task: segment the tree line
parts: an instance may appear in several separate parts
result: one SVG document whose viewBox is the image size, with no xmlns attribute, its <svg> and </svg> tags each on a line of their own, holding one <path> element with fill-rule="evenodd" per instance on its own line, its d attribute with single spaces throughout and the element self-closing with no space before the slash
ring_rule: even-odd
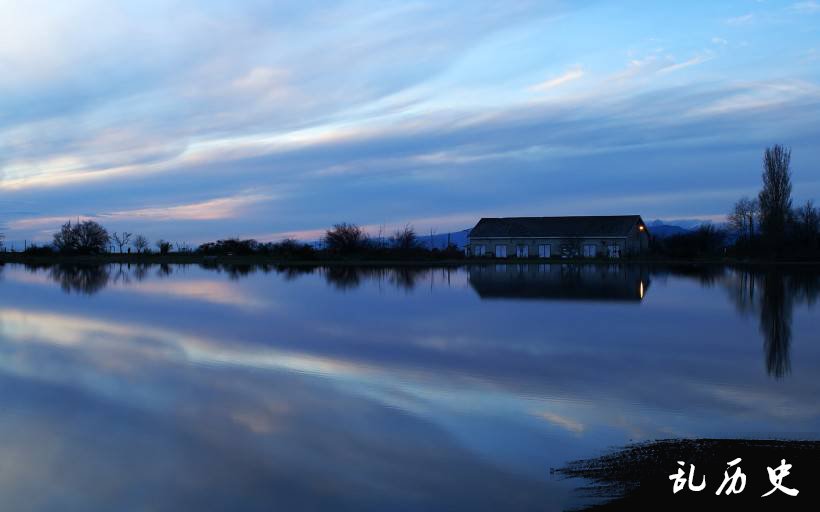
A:
<svg viewBox="0 0 820 512">
<path fill-rule="evenodd" d="M 98 255 L 114 253 L 144 255 L 154 254 L 165 255 L 172 253 L 211 256 L 265 256 L 283 259 L 312 260 L 323 258 L 338 258 L 363 259 L 407 257 L 434 258 L 461 258 L 463 253 L 452 243 L 446 249 L 427 248 L 421 241 L 413 227 L 409 225 L 397 230 L 389 237 L 372 237 L 360 226 L 350 223 L 340 223 L 327 230 L 318 244 L 309 244 L 291 239 L 266 243 L 251 239 L 230 238 L 204 243 L 195 248 L 182 244 L 174 244 L 164 239 L 157 240 L 152 246 L 145 236 L 124 231 L 110 233 L 104 226 L 94 220 L 68 221 L 55 233 L 50 244 L 28 246 L 23 252 L 30 256 L 65 255 Z"/>
<path fill-rule="evenodd" d="M 655 244 L 661 255 L 691 257 L 724 255 L 742 258 L 757 257 L 776 259 L 817 259 L 820 255 L 820 211 L 810 199 L 795 208 L 792 197 L 791 150 L 779 144 L 765 149 L 762 161 L 761 189 L 755 198 L 742 197 L 734 205 L 727 218 L 728 222 L 725 228 L 704 224 L 694 232 L 670 237 Z"/>
<path fill-rule="evenodd" d="M 790 163 L 791 159 L 791 151 L 778 144 L 764 152 L 762 181 L 764 185 L 755 199 L 744 197 L 737 201 L 728 218 L 730 228 L 737 236 L 734 246 L 735 252 L 740 255 L 753 255 L 761 252 L 781 256 L 797 256 L 815 254 L 820 246 L 820 212 L 811 199 L 797 207 L 793 207 Z"/>
</svg>

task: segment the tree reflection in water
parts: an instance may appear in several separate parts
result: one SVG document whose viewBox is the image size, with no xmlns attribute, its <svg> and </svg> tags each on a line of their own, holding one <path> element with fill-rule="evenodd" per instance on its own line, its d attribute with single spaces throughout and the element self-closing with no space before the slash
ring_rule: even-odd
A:
<svg viewBox="0 0 820 512">
<path fill-rule="evenodd" d="M 796 306 L 803 304 L 810 306 L 815 303 L 820 292 L 820 276 L 814 271 L 776 268 L 772 267 L 759 270 L 738 270 L 726 283 L 731 298 L 738 311 L 744 314 L 757 316 L 759 320 L 759 330 L 763 338 L 763 343 L 767 373 L 778 380 L 791 373 L 790 352 L 793 312 Z"/>
<path fill-rule="evenodd" d="M 761 297 L 760 330 L 764 337 L 764 348 L 768 374 L 779 379 L 790 373 L 791 369 L 789 351 L 792 332 L 791 328 L 793 303 L 793 294 L 787 294 L 785 281 L 783 275 L 778 272 L 767 272 L 762 280 L 764 284 Z"/>
<path fill-rule="evenodd" d="M 642 302 L 652 279 L 663 281 L 668 275 L 693 280 L 705 287 L 724 286 L 738 313 L 757 317 L 763 342 L 767 374 L 777 379 L 785 378 L 791 372 L 790 355 L 793 310 L 801 304 L 812 306 L 820 294 L 820 272 L 810 267 L 763 267 L 736 269 L 718 265 L 704 266 L 690 265 L 668 266 L 612 265 L 476 265 L 460 270 L 454 267 L 332 265 L 327 266 L 249 265 L 205 264 L 201 268 L 225 274 L 232 280 L 237 280 L 257 272 L 275 272 L 288 281 L 317 273 L 337 290 L 351 290 L 370 282 L 411 292 L 423 282 L 439 286 L 449 284 L 452 272 L 467 270 L 469 285 L 484 299 L 580 300 L 589 301 L 612 300 Z M 32 273 L 43 271 L 67 293 L 94 294 L 102 290 L 111 282 L 127 285 L 133 281 L 140 282 L 153 276 L 165 278 L 180 270 L 178 266 L 152 266 L 144 264 L 106 265 L 31 265 L 25 266 Z"/>
<path fill-rule="evenodd" d="M 59 283 L 62 289 L 67 293 L 74 292 L 80 293 L 88 295 L 93 295 L 106 287 L 111 277 L 109 270 L 107 266 L 92 265 L 57 265 L 50 268 L 49 273 L 52 280 Z"/>
<path fill-rule="evenodd" d="M 373 281 L 379 284 L 385 283 L 393 287 L 407 291 L 411 291 L 415 289 L 420 281 L 433 281 L 433 273 L 440 270 L 446 278 L 448 272 L 455 270 L 451 268 L 436 268 L 412 266 L 402 266 L 386 267 L 382 266 L 374 267 L 344 265 L 323 267 L 320 271 L 328 283 L 340 290 L 348 290 L 358 288 L 364 281 Z"/>
</svg>

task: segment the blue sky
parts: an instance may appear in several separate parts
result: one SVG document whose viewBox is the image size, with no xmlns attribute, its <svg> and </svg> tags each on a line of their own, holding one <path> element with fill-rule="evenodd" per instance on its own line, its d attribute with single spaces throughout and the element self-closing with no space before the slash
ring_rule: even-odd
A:
<svg viewBox="0 0 820 512">
<path fill-rule="evenodd" d="M 114 231 L 126 230 L 193 244 L 229 235 L 274 240 L 289 236 L 313 238 L 332 223 L 346 221 L 388 230 L 410 222 L 423 232 L 469 228 L 481 216 L 638 213 L 649 219 L 719 219 L 739 196 L 757 192 L 762 150 L 781 142 L 792 147 L 795 200 L 820 197 L 820 1 L 622 2 L 435 1 L 269 2 L 263 0 L 0 2 L 0 218 L 8 240 L 45 240 L 67 218 L 94 218 Z"/>
</svg>

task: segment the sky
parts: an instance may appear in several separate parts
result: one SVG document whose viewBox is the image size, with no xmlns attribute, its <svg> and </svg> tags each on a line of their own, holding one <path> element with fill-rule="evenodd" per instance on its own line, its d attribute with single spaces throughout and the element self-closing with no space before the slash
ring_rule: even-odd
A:
<svg viewBox="0 0 820 512">
<path fill-rule="evenodd" d="M 618 1 L 388 1 L 140 0 L 0 1 L 0 226 L 8 242 L 46 241 L 68 219 L 93 219 L 114 231 L 127 231 L 189 244 L 233 236 L 272 242 L 288 237 L 314 239 L 335 222 L 354 222 L 374 232 L 411 224 L 420 232 L 446 232 L 472 227 L 481 216 L 640 214 L 646 219 L 722 219 L 737 198 L 759 190 L 762 150 L 776 142 L 791 146 L 795 202 L 820 198 L 820 1 L 741 0 L 676 2 Z"/>
</svg>

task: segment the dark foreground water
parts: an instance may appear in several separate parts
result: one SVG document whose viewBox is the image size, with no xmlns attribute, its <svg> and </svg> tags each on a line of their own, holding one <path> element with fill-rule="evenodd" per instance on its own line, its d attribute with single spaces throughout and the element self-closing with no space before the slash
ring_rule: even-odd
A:
<svg viewBox="0 0 820 512">
<path fill-rule="evenodd" d="M 386 268 L 201 268 L 196 266 L 0 267 L 0 497 L 3 510 L 392 510 L 558 510 L 578 505 L 577 483 L 550 472 L 571 460 L 595 457 L 631 442 L 684 437 L 817 439 L 820 434 L 820 273 L 803 268 L 741 270 L 612 266 L 499 265 L 454 269 Z"/>
</svg>

